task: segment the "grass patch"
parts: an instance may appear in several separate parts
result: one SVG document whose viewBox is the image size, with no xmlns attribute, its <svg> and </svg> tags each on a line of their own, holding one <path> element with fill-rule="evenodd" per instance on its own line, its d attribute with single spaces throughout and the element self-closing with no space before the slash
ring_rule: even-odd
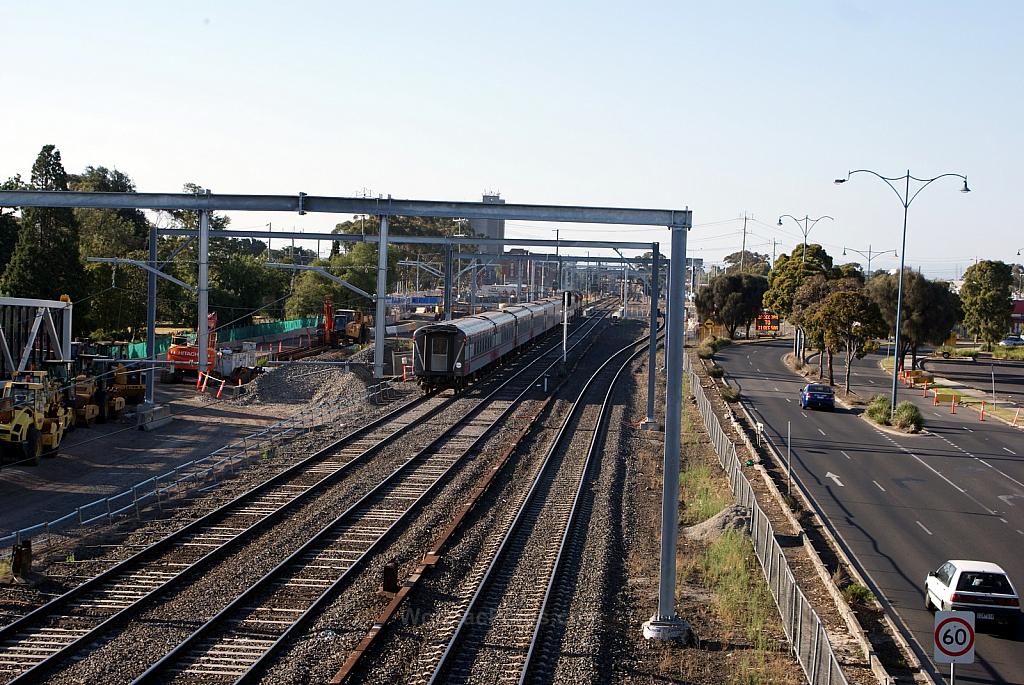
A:
<svg viewBox="0 0 1024 685">
<path fill-rule="evenodd" d="M 730 338 L 722 337 L 712 336 L 704 343 L 711 347 L 715 352 L 734 343 Z"/>
<path fill-rule="evenodd" d="M 720 490 L 716 484 L 720 478 L 716 468 L 714 471 L 710 465 L 688 465 L 680 474 L 680 481 L 682 500 L 684 504 L 683 520 L 686 525 L 692 525 L 706 520 L 718 513 L 732 502 L 731 498 Z"/>
<path fill-rule="evenodd" d="M 716 364 L 712 364 L 708 369 L 708 375 L 713 378 L 722 378 L 724 375 L 724 369 Z"/>
<path fill-rule="evenodd" d="M 868 606 L 873 602 L 875 598 L 868 588 L 858 583 L 851 583 L 842 588 L 842 594 L 846 603 L 852 607 L 864 607 Z"/>
<path fill-rule="evenodd" d="M 865 412 L 868 417 L 873 421 L 881 425 L 890 425 L 891 405 L 889 397 L 884 395 L 876 395 L 872 400 Z"/>
<path fill-rule="evenodd" d="M 952 358 L 976 358 L 980 350 L 977 348 L 966 348 L 948 345 L 942 345 L 936 349 L 936 354 L 944 357 L 947 355 Z"/>
<path fill-rule="evenodd" d="M 738 402 L 740 398 L 740 392 L 737 390 L 729 386 L 724 386 L 720 391 L 721 396 L 726 402 L 733 403 Z"/>
<path fill-rule="evenodd" d="M 697 349 L 697 354 L 700 359 L 709 360 L 713 358 L 715 350 L 710 346 L 705 344 L 701 344 Z"/>
<path fill-rule="evenodd" d="M 992 355 L 994 359 L 1017 360 L 1024 360 L 1024 347 L 1017 347 L 1013 348 L 1007 347 L 999 347 L 998 345 L 994 347 Z"/>
<path fill-rule="evenodd" d="M 707 547 L 700 562 L 700 570 L 710 588 L 714 591 L 716 613 L 729 624 L 736 627 L 750 644 L 762 651 L 778 651 L 778 642 L 771 638 L 770 624 L 774 622 L 775 612 L 773 601 L 754 557 L 752 544 L 744 531 L 731 530 L 724 533 Z"/>
</svg>

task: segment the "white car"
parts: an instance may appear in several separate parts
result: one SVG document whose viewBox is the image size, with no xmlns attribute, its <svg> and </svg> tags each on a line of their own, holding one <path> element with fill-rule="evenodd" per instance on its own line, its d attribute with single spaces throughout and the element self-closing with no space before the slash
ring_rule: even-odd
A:
<svg viewBox="0 0 1024 685">
<path fill-rule="evenodd" d="M 1004 339 L 998 343 L 1000 346 L 1007 347 L 1013 347 L 1024 346 L 1024 340 L 1020 337 L 1013 336 L 1009 336 Z"/>
<path fill-rule="evenodd" d="M 996 564 L 988 562 L 961 560 L 948 560 L 935 571 L 930 572 L 925 580 L 925 606 L 929 611 L 940 610 L 974 611 L 978 622 L 992 622 L 1012 630 L 1020 615 L 1019 595 L 1005 571 Z"/>
</svg>

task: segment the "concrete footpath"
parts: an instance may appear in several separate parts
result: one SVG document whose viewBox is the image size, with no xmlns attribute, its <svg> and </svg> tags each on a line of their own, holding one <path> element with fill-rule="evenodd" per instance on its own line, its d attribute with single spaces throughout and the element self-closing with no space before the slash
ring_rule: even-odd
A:
<svg viewBox="0 0 1024 685">
<path fill-rule="evenodd" d="M 169 405 L 174 418 L 170 424 L 149 433 L 135 428 L 134 419 L 76 429 L 66 436 L 56 457 L 41 459 L 39 466 L 3 464 L 0 468 L 0 534 L 57 518 L 95 500 L 125 491 L 135 484 L 170 470 L 185 462 L 205 456 L 216 449 L 297 411 L 298 407 L 258 405 L 243 407 L 227 401 L 211 402 L 212 397 L 197 395 L 193 385 L 157 385 L 157 401 Z"/>
</svg>

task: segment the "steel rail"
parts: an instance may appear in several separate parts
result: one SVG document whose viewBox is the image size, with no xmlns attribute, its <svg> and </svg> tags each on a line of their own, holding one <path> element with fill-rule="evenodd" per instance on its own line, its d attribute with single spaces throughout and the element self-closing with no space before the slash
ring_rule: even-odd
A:
<svg viewBox="0 0 1024 685">
<path fill-rule="evenodd" d="M 579 484 L 573 500 L 572 508 L 558 550 L 547 587 L 544 594 L 525 661 L 520 674 L 519 684 L 524 685 L 530 672 L 536 650 L 544 625 L 543 619 L 545 615 L 558 578 L 562 569 L 561 567 L 572 529 L 575 526 L 580 502 L 586 482 L 586 476 L 595 455 L 603 445 L 603 441 L 606 436 L 612 403 L 611 399 L 621 374 L 637 358 L 646 350 L 642 348 L 632 353 L 615 374 L 608 387 L 591 440 Z M 664 333 L 657 337 L 663 339 Z"/>
<path fill-rule="evenodd" d="M 541 485 L 549 476 L 549 467 L 552 463 L 554 456 L 572 433 L 569 428 L 574 418 L 578 418 L 586 406 L 583 400 L 591 386 L 607 367 L 618 357 L 631 349 L 648 341 L 649 335 L 632 342 L 613 353 L 589 378 L 572 406 L 549 449 L 531 486 L 489 564 L 473 595 L 470 599 L 430 678 L 429 683 L 444 682 L 443 675 L 454 652 L 479 602 L 510 542 L 519 530 L 519 526 Z M 613 377 L 610 387 L 613 387 L 621 372 L 635 357 L 647 350 L 644 346 L 630 355 Z M 582 488 L 589 465 L 589 454 L 581 473 L 580 489 Z M 578 500 L 574 500 L 570 517 L 571 521 Z M 599 433 L 595 427 L 594 437 Z M 605 411 L 602 405 L 601 414 Z"/>
<path fill-rule="evenodd" d="M 0 661 L 19 638 L 18 634 L 52 618 L 60 618 L 61 612 L 107 583 L 131 574 L 132 570 L 142 569 L 156 557 L 227 516 L 234 510 L 250 504 L 281 483 L 301 474 L 312 465 L 329 457 L 339 450 L 432 398 L 429 394 L 405 403 L 368 424 L 357 429 L 185 526 L 171 533 L 101 573 L 0 629 Z M 216 561 L 229 551 L 278 520 L 285 512 L 304 499 L 330 484 L 360 463 L 372 452 L 383 446 L 446 406 L 442 404 L 372 446 L 331 474 L 257 521 L 240 533 L 196 560 L 190 565 L 138 597 L 129 605 L 102 619 L 98 624 L 40 660 L 8 682 L 13 684 L 31 681 L 107 629 L 139 612 L 148 600 L 183 583 L 202 567 Z M 89 618 L 78 614 L 75 618 Z"/>
<path fill-rule="evenodd" d="M 235 615 L 249 610 L 259 594 L 269 589 L 290 569 L 303 567 L 305 558 L 320 544 L 358 518 L 358 513 L 394 483 L 399 483 L 460 428 L 466 425 L 487 408 L 488 403 L 514 381 L 521 380 L 526 371 L 560 348 L 561 344 L 555 344 L 512 374 L 453 425 L 407 460 L 346 510 L 232 601 L 133 681 L 135 685 L 159 681 L 202 642 L 206 640 Z M 560 355 L 534 378 L 530 378 L 508 405 L 470 445 L 459 448 L 462 453 L 388 526 L 353 561 L 274 639 L 257 653 L 255 648 L 250 653 L 252 660 L 248 665 L 236 667 L 238 683 L 251 682 L 288 638 L 301 628 L 329 601 L 338 593 L 351 574 L 361 567 L 389 535 L 424 499 L 430 495 L 465 458 L 487 439 L 500 423 L 533 388 L 537 380 L 560 363 Z M 578 347 L 605 317 L 601 316 L 587 329 L 578 329 L 573 333 L 581 336 L 571 348 Z"/>
</svg>

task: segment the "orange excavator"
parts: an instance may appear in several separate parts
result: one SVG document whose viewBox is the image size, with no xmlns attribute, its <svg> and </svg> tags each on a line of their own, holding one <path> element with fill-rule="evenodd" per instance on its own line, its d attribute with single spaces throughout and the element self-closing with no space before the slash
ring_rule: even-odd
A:
<svg viewBox="0 0 1024 685">
<path fill-rule="evenodd" d="M 186 338 L 182 337 L 173 342 L 167 351 L 167 358 L 170 363 L 165 373 L 173 378 L 174 382 L 180 382 L 186 372 L 196 374 L 199 370 L 199 357 L 198 342 L 188 342 Z M 211 370 L 215 368 L 217 356 L 216 351 L 216 334 L 217 316 L 216 312 L 211 312 L 208 316 L 208 324 L 209 338 L 207 351 L 208 355 L 207 369 Z"/>
<path fill-rule="evenodd" d="M 369 339 L 369 333 L 372 322 L 372 318 L 359 311 L 351 309 L 335 309 L 332 299 L 328 296 L 324 303 L 323 345 L 331 347 L 336 347 L 353 344 L 365 344 Z"/>
</svg>

